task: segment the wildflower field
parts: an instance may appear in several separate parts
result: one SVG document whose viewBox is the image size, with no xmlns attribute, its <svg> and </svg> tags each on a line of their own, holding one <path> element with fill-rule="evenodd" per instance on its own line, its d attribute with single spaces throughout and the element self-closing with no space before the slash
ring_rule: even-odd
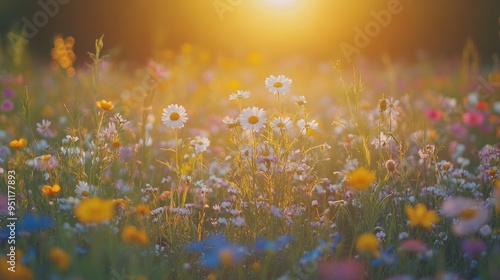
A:
<svg viewBox="0 0 500 280">
<path fill-rule="evenodd" d="M 336 61 L 315 61 L 298 56 L 278 62 L 261 53 L 217 54 L 187 43 L 178 49 L 158 51 L 149 64 L 137 67 L 107 57 L 105 38 L 98 38 L 88 57 L 76 57 L 72 47 L 79 42 L 72 37 L 56 36 L 50 65 L 39 65 L 25 52 L 1 51 L 0 64 L 0 279 L 500 279 L 500 145 L 500 73 L 494 64 L 480 66 L 469 58 L 475 48 L 466 48 L 461 59 L 441 61 L 423 56 L 414 64 L 395 63 L 387 56 L 379 63 L 363 63 L 353 68 Z"/>
</svg>

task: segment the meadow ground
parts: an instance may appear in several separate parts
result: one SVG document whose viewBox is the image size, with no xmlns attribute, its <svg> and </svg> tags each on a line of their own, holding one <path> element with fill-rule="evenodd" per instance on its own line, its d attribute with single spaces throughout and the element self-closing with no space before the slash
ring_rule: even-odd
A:
<svg viewBox="0 0 500 280">
<path fill-rule="evenodd" d="M 0 279 L 500 279 L 500 186 L 499 175 L 500 150 L 500 77 L 494 63 L 480 67 L 466 58 L 443 61 L 424 56 L 412 64 L 392 62 L 387 55 L 378 63 L 359 63 L 355 69 L 332 61 L 314 62 L 298 55 L 279 62 L 259 53 L 221 55 L 185 43 L 180 50 L 161 50 L 149 64 L 135 69 L 102 55 L 107 53 L 100 39 L 90 56 L 77 59 L 90 65 L 77 68 L 73 38 L 55 37 L 51 65 L 36 66 L 25 52 L 3 52 L 0 58 L 0 175 Z"/>
</svg>

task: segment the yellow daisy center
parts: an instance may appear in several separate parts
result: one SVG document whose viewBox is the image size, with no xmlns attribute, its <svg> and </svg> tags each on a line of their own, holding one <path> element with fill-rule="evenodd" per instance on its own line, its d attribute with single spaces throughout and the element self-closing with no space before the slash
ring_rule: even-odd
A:
<svg viewBox="0 0 500 280">
<path fill-rule="evenodd" d="M 175 121 L 179 120 L 180 118 L 180 114 L 176 112 L 172 112 L 170 115 L 170 120 Z"/>
<path fill-rule="evenodd" d="M 281 122 L 277 124 L 277 127 L 280 128 L 284 128 L 285 126 L 286 125 L 282 122 Z"/>
<path fill-rule="evenodd" d="M 258 117 L 253 115 L 254 116 L 250 116 L 248 119 L 248 122 L 251 124 L 255 124 L 259 122 L 259 118 Z"/>
<path fill-rule="evenodd" d="M 87 191 L 82 191 L 81 194 L 82 196 L 87 197 L 89 194 L 89 192 Z"/>
<path fill-rule="evenodd" d="M 462 211 L 458 214 L 458 216 L 464 219 L 470 219 L 476 216 L 477 212 L 478 212 L 477 209 L 473 209 L 469 208 Z"/>
<path fill-rule="evenodd" d="M 273 84 L 274 87 L 279 88 L 283 86 L 283 84 L 281 82 L 277 81 Z"/>
<path fill-rule="evenodd" d="M 42 157 L 41 155 L 41 159 L 43 162 L 47 162 L 51 157 L 51 155 L 43 155 Z"/>
<path fill-rule="evenodd" d="M 114 140 L 112 143 L 112 145 L 114 148 L 118 148 L 121 147 L 121 143 L 120 140 Z"/>
</svg>

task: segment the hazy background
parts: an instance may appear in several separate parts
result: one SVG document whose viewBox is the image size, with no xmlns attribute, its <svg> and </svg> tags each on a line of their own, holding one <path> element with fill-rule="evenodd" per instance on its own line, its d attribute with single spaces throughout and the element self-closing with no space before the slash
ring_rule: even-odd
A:
<svg viewBox="0 0 500 280">
<path fill-rule="evenodd" d="M 362 29 L 373 19 L 370 12 L 385 9 L 389 0 L 299 0 L 295 7 L 285 8 L 271 5 L 269 0 L 243 0 L 220 18 L 215 9 L 213 0 L 69 0 L 68 4 L 60 6 L 60 10 L 29 42 L 29 50 L 41 59 L 50 59 L 49 51 L 52 47 L 52 40 L 55 34 L 71 35 L 76 38 L 75 52 L 80 57 L 93 48 L 94 40 L 104 33 L 106 47 L 119 49 L 119 58 L 141 62 L 150 58 L 154 50 L 165 48 L 178 49 L 181 44 L 186 42 L 218 52 L 235 53 L 245 51 L 259 51 L 282 57 L 298 54 L 308 55 L 326 59 L 335 59 L 344 57 L 338 45 L 342 42 L 353 44 L 355 25 Z M 375 58 L 386 51 L 396 58 L 412 59 L 419 49 L 436 56 L 459 56 L 468 37 L 472 38 L 479 48 L 483 60 L 491 60 L 492 54 L 500 50 L 499 30 L 500 0 L 463 1 L 459 0 L 400 0 L 404 11 L 393 16 L 389 25 L 381 30 L 362 51 L 362 55 Z M 0 32 L 4 47 L 8 42 L 5 37 L 10 30 L 18 30 L 22 25 L 21 19 L 25 17 L 32 22 L 33 13 L 42 10 L 35 0 L 0 0 Z M 220 0 L 223 4 L 232 0 Z"/>
</svg>

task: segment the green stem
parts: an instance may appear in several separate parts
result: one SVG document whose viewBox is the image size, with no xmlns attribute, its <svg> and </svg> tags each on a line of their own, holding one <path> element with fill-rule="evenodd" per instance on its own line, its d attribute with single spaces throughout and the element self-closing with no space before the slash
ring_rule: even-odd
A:
<svg viewBox="0 0 500 280">
<path fill-rule="evenodd" d="M 283 115 L 283 111 L 281 99 L 282 99 L 282 97 L 278 91 L 277 93 L 278 102 L 279 104 L 280 114 Z"/>
<path fill-rule="evenodd" d="M 253 130 L 251 130 L 252 146 L 252 160 L 251 164 L 252 170 L 252 178 L 253 190 L 256 190 L 256 179 L 257 165 L 256 161 L 257 159 L 256 142 L 255 135 L 255 131 Z"/>
<path fill-rule="evenodd" d="M 176 168 L 176 172 L 178 177 L 179 183 L 181 179 L 180 173 L 179 166 L 178 146 L 178 129 L 176 128 L 174 128 L 175 140 L 175 156 Z"/>
</svg>

